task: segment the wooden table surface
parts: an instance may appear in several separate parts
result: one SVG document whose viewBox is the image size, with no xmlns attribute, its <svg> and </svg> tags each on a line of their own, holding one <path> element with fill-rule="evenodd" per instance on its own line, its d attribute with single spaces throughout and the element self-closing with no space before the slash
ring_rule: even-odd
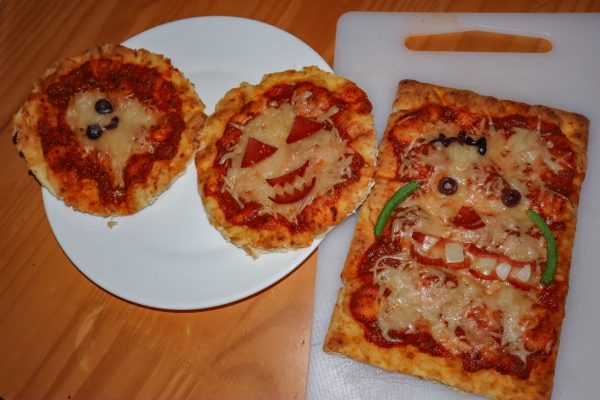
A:
<svg viewBox="0 0 600 400">
<path fill-rule="evenodd" d="M 424 1 L 372 1 L 266 0 L 226 1 L 154 0 L 150 1 L 86 0 L 0 0 L 0 159 L 4 163 L 0 176 L 0 399 L 170 398 L 235 399 L 295 399 L 304 397 L 309 353 L 316 259 L 316 254 L 283 280 L 248 299 L 219 308 L 189 312 L 168 312 L 141 307 L 116 298 L 85 278 L 63 253 L 51 231 L 43 207 L 39 185 L 27 172 L 27 167 L 13 146 L 10 120 L 31 89 L 32 81 L 52 62 L 100 43 L 119 42 L 156 25 L 186 17 L 210 15 L 232 15 L 256 19 L 279 27 L 302 39 L 333 66 L 336 21 L 346 11 L 442 11 L 581 12 L 600 11 L 600 3 L 589 1 Z"/>
</svg>

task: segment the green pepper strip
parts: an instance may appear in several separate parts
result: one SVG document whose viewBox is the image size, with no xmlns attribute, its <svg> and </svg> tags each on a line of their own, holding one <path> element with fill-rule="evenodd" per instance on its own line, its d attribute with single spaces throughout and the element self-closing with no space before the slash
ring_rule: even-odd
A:
<svg viewBox="0 0 600 400">
<path fill-rule="evenodd" d="M 375 226 L 374 232 L 376 237 L 379 237 L 383 232 L 386 224 L 394 211 L 402 201 L 403 201 L 411 194 L 419 188 L 419 183 L 416 181 L 411 181 L 403 186 L 395 192 L 392 196 L 384 206 L 379 216 Z"/>
<path fill-rule="evenodd" d="M 527 210 L 527 215 L 531 218 L 543 235 L 546 241 L 547 259 L 545 269 L 543 273 L 541 282 L 548 287 L 553 280 L 556 270 L 558 257 L 556 240 L 552 232 L 544 220 L 532 209 Z"/>
</svg>

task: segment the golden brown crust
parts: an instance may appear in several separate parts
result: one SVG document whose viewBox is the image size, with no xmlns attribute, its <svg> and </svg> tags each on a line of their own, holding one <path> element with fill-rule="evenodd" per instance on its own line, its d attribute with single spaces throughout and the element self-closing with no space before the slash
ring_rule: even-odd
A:
<svg viewBox="0 0 600 400">
<path fill-rule="evenodd" d="M 315 238 L 320 236 L 340 222 L 363 202 L 371 186 L 376 154 L 375 136 L 371 106 L 365 94 L 351 82 L 333 74 L 322 71 L 316 67 L 308 67 L 298 71 L 292 70 L 265 75 L 262 81 L 256 85 L 242 83 L 240 87 L 229 90 L 216 106 L 215 111 L 207 120 L 201 148 L 196 157 L 196 165 L 198 172 L 199 189 L 210 221 L 222 234 L 228 240 L 255 256 L 260 252 L 285 250 L 309 246 Z M 340 111 L 335 122 L 345 128 L 348 146 L 363 159 L 363 164 L 357 172 L 357 179 L 348 185 L 344 185 L 339 195 L 333 200 L 327 196 L 317 196 L 312 204 L 302 210 L 302 217 L 305 225 L 299 228 L 300 223 L 295 224 L 294 215 L 284 215 L 285 221 L 280 219 L 267 227 L 233 222 L 227 218 L 219 202 L 214 196 L 207 193 L 218 185 L 219 173 L 215 163 L 218 153 L 217 145 L 231 120 L 237 118 L 251 105 L 250 111 L 260 115 L 263 109 L 263 100 L 268 92 L 279 85 L 303 85 L 307 83 L 326 90 L 349 104 L 349 109 Z"/>
<path fill-rule="evenodd" d="M 328 353 L 345 355 L 361 362 L 377 366 L 386 370 L 418 376 L 426 379 L 443 383 L 459 389 L 503 400 L 513 400 L 546 399 L 550 397 L 554 370 L 553 365 L 556 355 L 554 351 L 548 362 L 549 368 L 542 368 L 535 370 L 527 381 L 520 380 L 501 374 L 494 370 L 483 370 L 472 373 L 465 372 L 459 360 L 433 356 L 423 352 L 411 345 L 402 348 L 384 349 L 364 339 L 363 327 L 351 316 L 349 303 L 349 290 L 340 289 L 323 349 Z"/>
<path fill-rule="evenodd" d="M 400 82 L 384 138 L 380 147 L 375 188 L 361 209 L 355 233 L 342 274 L 343 287 L 339 294 L 324 345 L 325 352 L 343 354 L 359 361 L 375 365 L 385 369 L 414 375 L 444 383 L 457 388 L 498 399 L 550 399 L 567 288 L 580 187 L 585 175 L 588 126 L 588 120 L 580 115 L 542 106 L 531 106 L 518 102 L 498 100 L 467 91 L 441 87 L 408 80 Z M 510 374 L 503 374 L 494 369 L 483 369 L 473 372 L 464 371 L 460 358 L 433 356 L 410 344 L 383 348 L 366 339 L 365 327 L 355 319 L 350 302 L 354 291 L 361 286 L 359 268 L 366 252 L 375 240 L 373 230 L 378 216 L 387 199 L 404 183 L 397 178 L 398 163 L 402 162 L 395 153 L 391 138 L 406 134 L 410 129 L 398 130 L 394 127 L 410 118 L 412 112 L 428 104 L 433 104 L 467 111 L 471 113 L 500 118 L 516 115 L 538 118 L 557 125 L 567 138 L 575 155 L 572 193 L 568 196 L 569 206 L 564 208 L 559 219 L 565 224 L 558 242 L 559 261 L 555 279 L 562 281 L 557 296 L 558 301 L 548 322 L 556 332 L 556 339 L 550 353 L 535 364 L 527 380 L 520 379 Z"/>
<path fill-rule="evenodd" d="M 77 55 L 62 60 L 49 67 L 35 83 L 32 91 L 27 100 L 14 117 L 13 126 L 17 148 L 24 156 L 32 172 L 43 186 L 58 198 L 77 210 L 103 216 L 132 214 L 151 204 L 159 194 L 168 188 L 177 176 L 183 173 L 199 145 L 200 133 L 205 121 L 204 106 L 191 83 L 164 56 L 152 53 L 144 49 L 134 50 L 115 44 L 105 44 Z M 56 170 L 49 165 L 48 158 L 43 147 L 38 124 L 46 122 L 54 126 L 61 123 L 55 104 L 51 101 L 48 91 L 48 87 L 88 62 L 109 59 L 115 64 L 125 65 L 130 64 L 156 71 L 163 80 L 172 83 L 181 101 L 180 115 L 185 126 L 181 132 L 176 151 L 172 156 L 153 160 L 150 169 L 143 181 L 134 182 L 124 189 L 126 200 L 110 204 L 101 200 L 99 184 L 93 180 L 80 178 L 74 170 Z M 71 131 L 64 135 L 73 135 Z"/>
</svg>

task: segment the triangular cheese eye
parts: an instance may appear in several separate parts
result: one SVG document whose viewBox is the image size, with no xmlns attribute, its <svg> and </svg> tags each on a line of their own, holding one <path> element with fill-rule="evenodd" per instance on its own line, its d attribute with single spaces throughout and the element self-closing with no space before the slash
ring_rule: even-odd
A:
<svg viewBox="0 0 600 400">
<path fill-rule="evenodd" d="M 253 166 L 263 160 L 267 158 L 277 151 L 276 147 L 269 145 L 251 137 L 248 140 L 247 146 L 242 160 L 241 167 L 245 168 Z"/>
<path fill-rule="evenodd" d="M 324 123 L 311 120 L 301 116 L 296 116 L 291 130 L 286 140 L 286 143 L 290 144 L 303 139 L 315 133 L 324 128 L 327 129 L 327 127 Z"/>
</svg>

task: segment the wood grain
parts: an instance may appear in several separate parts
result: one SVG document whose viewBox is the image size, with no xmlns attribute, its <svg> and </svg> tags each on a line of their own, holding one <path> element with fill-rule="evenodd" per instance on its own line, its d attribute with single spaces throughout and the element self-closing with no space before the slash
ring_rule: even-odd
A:
<svg viewBox="0 0 600 400">
<path fill-rule="evenodd" d="M 0 6 L 0 158 L 3 162 L 0 178 L 0 396 L 6 399 L 58 398 L 117 398 L 140 399 L 157 398 L 250 399 L 254 398 L 289 399 L 303 398 L 307 370 L 316 259 L 315 255 L 279 283 L 250 298 L 221 308 L 192 312 L 168 312 L 141 307 L 116 298 L 96 286 L 79 273 L 61 250 L 48 225 L 41 200 L 40 188 L 13 146 L 9 120 L 28 94 L 33 80 L 52 62 L 100 43 L 119 42 L 155 25 L 181 18 L 205 15 L 232 15 L 257 19 L 277 26 L 302 39 L 332 64 L 337 20 L 346 11 L 486 11 L 541 12 L 600 11 L 600 3 L 591 1 L 456 1 L 298 0 L 286 2 L 275 0 L 174 1 L 62 0 L 47 2 L 32 0 L 2 0 Z"/>
</svg>

